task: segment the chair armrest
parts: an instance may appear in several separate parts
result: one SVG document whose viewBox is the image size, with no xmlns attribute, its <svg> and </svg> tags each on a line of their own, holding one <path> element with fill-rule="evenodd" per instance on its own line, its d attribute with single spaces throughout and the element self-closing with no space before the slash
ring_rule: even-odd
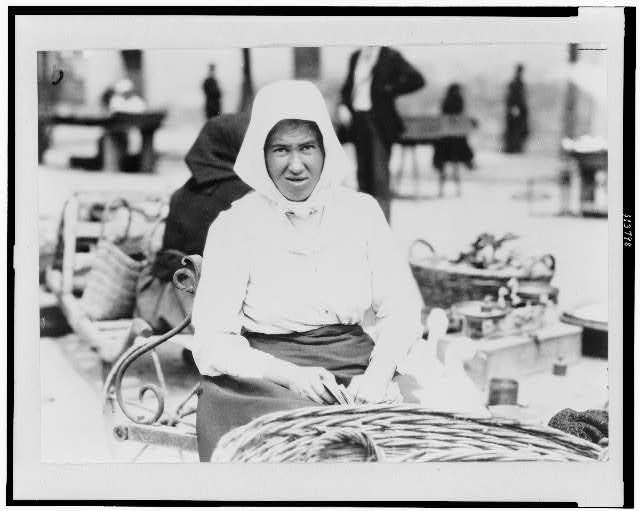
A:
<svg viewBox="0 0 640 511">
<path fill-rule="evenodd" d="M 133 422 L 139 424 L 153 424 L 160 419 L 164 411 L 165 396 L 163 390 L 153 384 L 145 384 L 141 386 L 138 396 L 141 401 L 147 391 L 151 391 L 156 399 L 156 409 L 150 417 L 142 417 L 129 411 L 126 406 L 122 394 L 122 382 L 125 372 L 132 363 L 144 354 L 154 349 L 184 330 L 191 323 L 191 313 L 189 313 L 179 325 L 162 335 L 137 346 L 133 346 L 122 355 L 112 370 L 115 375 L 114 383 L 115 395 L 122 412 Z M 199 280 L 202 262 L 202 257 L 198 255 L 191 255 L 183 258 L 182 263 L 185 267 L 176 271 L 173 278 L 174 285 L 179 289 L 194 294 Z M 140 323 L 140 334 L 145 330 L 144 325 Z M 107 388 L 106 395 L 110 394 Z"/>
<path fill-rule="evenodd" d="M 178 269 L 174 274 L 173 281 L 175 287 L 180 290 L 191 294 L 195 294 L 201 273 L 202 261 L 202 256 L 195 254 L 193 255 L 185 256 L 182 260 L 183 268 Z"/>
</svg>

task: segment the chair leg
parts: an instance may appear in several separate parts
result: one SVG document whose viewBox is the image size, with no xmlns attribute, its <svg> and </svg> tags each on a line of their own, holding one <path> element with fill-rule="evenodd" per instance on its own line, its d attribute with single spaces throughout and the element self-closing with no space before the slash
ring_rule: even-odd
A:
<svg viewBox="0 0 640 511">
<path fill-rule="evenodd" d="M 438 192 L 438 196 L 441 198 L 445 197 L 444 196 L 444 187 L 446 179 L 446 164 L 443 164 L 442 169 L 439 170 L 438 183 L 439 188 Z"/>
<path fill-rule="evenodd" d="M 417 155 L 417 146 L 415 145 L 411 149 L 412 154 L 413 170 L 414 192 L 418 197 L 420 194 L 420 172 L 418 160 Z"/>
</svg>

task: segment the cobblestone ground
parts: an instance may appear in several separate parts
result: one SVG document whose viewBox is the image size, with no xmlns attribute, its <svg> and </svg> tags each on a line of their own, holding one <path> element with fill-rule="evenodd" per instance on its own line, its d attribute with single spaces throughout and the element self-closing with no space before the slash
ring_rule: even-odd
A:
<svg viewBox="0 0 640 511">
<path fill-rule="evenodd" d="M 436 199 L 436 177 L 429 164 L 430 150 L 423 150 L 418 155 L 422 178 L 417 190 L 408 168 L 397 189 L 406 194 L 419 193 L 428 197 L 420 200 L 396 200 L 392 206 L 392 228 L 399 242 L 407 249 L 415 238 L 422 237 L 431 242 L 439 252 L 455 254 L 483 231 L 499 233 L 510 231 L 520 234 L 519 246 L 527 251 L 554 254 L 558 264 L 554 284 L 560 288 L 560 308 L 569 308 L 590 302 L 607 300 L 607 248 L 608 220 L 557 216 L 559 201 L 553 179 L 562 163 L 553 158 L 502 155 L 493 153 L 480 153 L 477 157 L 477 170 L 463 173 L 463 190 L 460 199 L 449 192 L 444 199 Z M 197 455 L 153 447 L 139 454 L 139 446 L 116 443 L 111 434 L 111 423 L 101 412 L 99 400 L 102 370 L 96 355 L 73 335 L 41 339 L 42 433 L 42 459 L 55 462 L 73 462 L 131 460 L 139 455 L 139 461 L 197 461 Z M 160 159 L 158 172 L 154 175 L 106 174 L 41 167 L 39 175 L 40 201 L 40 244 L 43 254 L 51 249 L 60 212 L 66 196 L 74 189 L 143 189 L 169 193 L 186 181 L 189 172 L 177 157 Z M 179 347 L 167 347 L 160 353 L 171 387 L 183 390 L 189 389 L 198 376 L 183 364 Z M 594 371 L 590 366 L 580 371 L 598 375 L 591 380 L 592 399 L 579 401 L 579 405 L 596 406 L 606 395 L 606 367 Z M 131 369 L 130 386 L 142 380 L 153 380 L 153 368 L 149 360 L 144 360 Z M 536 178 L 535 196 L 547 198 L 531 202 L 523 201 L 527 180 Z M 537 399 L 536 387 L 528 387 L 527 399 Z M 401 154 L 395 153 L 393 164 L 399 165 Z M 540 386 L 548 396 L 549 387 Z M 564 395 L 571 397 L 572 393 L 569 388 Z"/>
</svg>

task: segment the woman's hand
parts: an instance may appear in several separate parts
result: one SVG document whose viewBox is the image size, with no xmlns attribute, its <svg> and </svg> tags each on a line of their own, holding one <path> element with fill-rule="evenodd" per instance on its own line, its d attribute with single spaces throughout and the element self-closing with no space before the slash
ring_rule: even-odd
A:
<svg viewBox="0 0 640 511">
<path fill-rule="evenodd" d="M 323 382 L 328 382 L 337 385 L 334 375 L 324 368 L 320 367 L 310 367 L 292 366 L 288 372 L 285 384 L 286 387 L 300 395 L 320 404 L 332 404 L 336 402 L 334 398 L 328 393 L 324 386 Z"/>
<path fill-rule="evenodd" d="M 372 358 L 365 372 L 361 375 L 353 377 L 347 389 L 354 398 L 356 403 L 379 403 L 383 402 L 396 401 L 395 396 L 391 400 L 390 390 L 390 384 L 395 373 L 396 365 L 387 357 L 379 356 Z"/>
<path fill-rule="evenodd" d="M 347 389 L 354 398 L 355 402 L 359 404 L 369 403 L 373 404 L 378 403 L 391 403 L 402 402 L 403 398 L 396 383 L 390 382 L 385 378 L 379 377 L 366 373 L 353 377 Z"/>
</svg>

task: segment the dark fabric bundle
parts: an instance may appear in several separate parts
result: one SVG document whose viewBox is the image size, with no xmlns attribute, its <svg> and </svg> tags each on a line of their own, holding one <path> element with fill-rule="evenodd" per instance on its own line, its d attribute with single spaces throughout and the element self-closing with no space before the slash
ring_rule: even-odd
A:
<svg viewBox="0 0 640 511">
<path fill-rule="evenodd" d="M 597 443 L 604 438 L 608 438 L 608 412 L 603 410 L 592 409 L 582 412 L 578 412 L 570 408 L 566 408 L 554 415 L 549 422 L 549 426 L 592 442 Z"/>
<path fill-rule="evenodd" d="M 213 118 L 206 123 L 184 160 L 192 173 L 191 178 L 173 194 L 170 200 L 169 211 L 165 226 L 162 249 L 156 256 L 152 269 L 152 275 L 166 282 L 170 282 L 174 273 L 181 265 L 182 254 L 197 254 L 202 255 L 209 227 L 221 212 L 231 207 L 232 202 L 240 198 L 252 189 L 233 172 L 234 163 L 248 125 L 249 118 L 248 114 L 225 114 Z"/>
</svg>

